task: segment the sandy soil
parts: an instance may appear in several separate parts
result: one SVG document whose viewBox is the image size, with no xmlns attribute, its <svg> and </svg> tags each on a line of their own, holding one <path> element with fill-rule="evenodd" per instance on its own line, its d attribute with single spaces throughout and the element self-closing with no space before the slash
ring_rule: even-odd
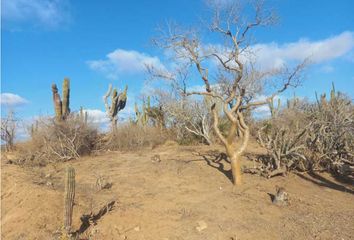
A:
<svg viewBox="0 0 354 240">
<path fill-rule="evenodd" d="M 233 190 L 230 180 L 228 163 L 223 160 L 217 161 L 215 155 L 223 148 L 168 146 L 161 146 L 154 149 L 149 149 L 133 152 L 110 152 L 97 156 L 86 157 L 66 163 L 31 169 L 2 163 L 1 219 L 1 239 L 58 239 L 63 223 L 64 179 L 65 167 L 70 164 L 76 169 L 76 192 L 74 212 L 74 229 L 81 232 L 80 239 L 176 240 L 217 239 L 229 240 L 258 239 L 354 239 L 354 196 L 353 185 L 340 183 L 328 175 L 324 174 L 312 176 L 291 174 L 286 177 L 276 177 L 268 180 L 255 175 L 244 174 L 244 185 Z M 284 186 L 290 197 L 290 206 L 279 206 L 272 204 L 270 194 L 275 194 L 275 185 Z M 88 225 L 82 224 L 80 218 L 85 214 L 96 214 L 111 202 L 113 206 L 111 210 L 102 214 Z M 110 189 L 97 190 L 96 180 L 100 176 L 113 184 Z M 249 154 L 261 151 L 252 143 Z M 155 154 L 159 154 L 161 162 L 153 162 L 152 158 Z M 253 164 L 245 158 L 244 164 Z"/>
</svg>

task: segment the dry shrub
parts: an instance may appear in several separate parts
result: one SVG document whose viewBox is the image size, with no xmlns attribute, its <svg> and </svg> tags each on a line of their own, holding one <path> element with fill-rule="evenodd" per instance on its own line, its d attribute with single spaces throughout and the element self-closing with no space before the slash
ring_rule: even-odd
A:
<svg viewBox="0 0 354 240">
<path fill-rule="evenodd" d="M 352 175 L 354 170 L 350 171 L 354 166 L 354 107 L 351 99 L 343 94 L 338 92 L 336 95 L 332 89 L 331 97 L 329 101 L 326 100 L 325 95 L 321 95 L 321 100 L 314 104 L 307 110 L 311 123 L 307 139 L 307 145 L 309 152 L 308 158 L 311 162 L 312 168 L 316 170 L 325 170 L 345 175 L 347 176 L 346 169 L 350 169 L 348 173 Z"/>
<path fill-rule="evenodd" d="M 305 171 L 326 171 L 337 174 L 352 177 L 354 176 L 354 108 L 352 101 L 342 93 L 336 93 L 333 88 L 331 94 L 331 99 L 327 100 L 325 95 L 322 95 L 320 100 L 315 103 L 310 103 L 300 105 L 296 107 L 282 110 L 278 116 L 266 121 L 260 129 L 258 139 L 262 146 L 266 148 L 268 152 L 268 157 L 262 159 L 262 163 L 261 172 L 268 172 L 268 176 L 273 176 L 272 171 L 279 174 L 279 169 L 286 171 L 294 169 Z"/>
<path fill-rule="evenodd" d="M 95 148 L 98 137 L 97 129 L 85 122 L 75 115 L 72 115 L 64 121 L 58 122 L 52 119 L 42 119 L 38 121 L 35 127 L 31 129 L 31 140 L 23 144 L 20 149 L 20 159 L 18 163 L 38 166 L 42 166 L 52 162 L 66 161 L 77 158 L 81 156 L 90 154 Z"/>
<path fill-rule="evenodd" d="M 109 150 L 135 150 L 139 148 L 148 147 L 154 147 L 165 142 L 166 140 L 170 139 L 171 133 L 167 130 L 156 127 L 146 126 L 142 126 L 135 124 L 129 123 L 125 123 L 118 126 L 116 130 L 112 133 L 106 135 L 105 139 L 102 144 L 102 148 Z"/>
<path fill-rule="evenodd" d="M 266 148 L 268 154 L 259 159 L 261 163 L 261 169 L 262 174 L 271 177 L 279 174 L 283 174 L 293 169 L 303 170 L 307 169 L 307 160 L 305 156 L 306 148 L 306 140 L 307 124 L 306 114 L 298 109 L 285 109 L 278 115 L 269 120 L 264 121 L 258 132 L 258 141 L 260 145 Z"/>
</svg>

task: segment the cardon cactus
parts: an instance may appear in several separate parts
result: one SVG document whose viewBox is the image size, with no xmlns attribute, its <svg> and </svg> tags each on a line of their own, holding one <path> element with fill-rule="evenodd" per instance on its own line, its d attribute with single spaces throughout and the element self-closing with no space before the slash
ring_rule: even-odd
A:
<svg viewBox="0 0 354 240">
<path fill-rule="evenodd" d="M 143 127 L 144 126 L 148 123 L 149 119 L 148 113 L 150 110 L 150 97 L 148 97 L 146 103 L 144 99 L 142 106 L 142 110 L 140 112 L 137 103 L 135 103 L 135 107 L 136 123 L 140 123 Z"/>
<path fill-rule="evenodd" d="M 67 234 L 70 234 L 72 222 L 73 211 L 75 192 L 75 169 L 72 167 L 68 167 L 66 170 L 65 190 L 65 206 L 64 213 L 65 211 L 64 220 L 64 227 L 66 231 Z"/>
<path fill-rule="evenodd" d="M 274 117 L 276 117 L 280 110 L 281 105 L 281 101 L 279 97 L 278 100 L 278 102 L 276 108 L 274 105 L 274 98 L 270 98 L 272 99 L 268 102 L 268 106 L 270 110 L 271 115 L 272 119 Z"/>
<path fill-rule="evenodd" d="M 63 100 L 61 100 L 61 98 L 58 92 L 58 89 L 56 84 L 52 84 L 53 101 L 54 105 L 55 115 L 57 121 L 61 121 L 66 119 L 69 116 L 70 112 L 69 102 L 70 96 L 70 82 L 68 78 L 65 78 L 63 82 L 63 87 L 62 92 L 63 90 L 62 96 L 63 94 Z"/>
<path fill-rule="evenodd" d="M 88 115 L 87 111 L 84 111 L 83 107 L 80 107 L 79 118 L 79 119 L 83 124 L 87 125 L 88 121 Z"/>
<path fill-rule="evenodd" d="M 103 102 L 104 100 L 107 115 L 110 119 L 112 124 L 112 128 L 115 129 L 117 124 L 117 118 L 118 112 L 124 109 L 126 105 L 127 99 L 127 92 L 128 86 L 125 87 L 124 91 L 118 94 L 117 90 L 115 89 L 114 88 L 112 92 L 112 85 L 110 84 L 107 92 L 103 97 Z M 109 105 L 108 100 L 109 97 L 111 97 L 111 105 Z"/>
</svg>

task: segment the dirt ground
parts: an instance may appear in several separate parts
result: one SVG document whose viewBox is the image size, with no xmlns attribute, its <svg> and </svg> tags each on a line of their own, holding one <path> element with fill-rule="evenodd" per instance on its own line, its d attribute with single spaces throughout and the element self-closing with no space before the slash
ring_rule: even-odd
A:
<svg viewBox="0 0 354 240">
<path fill-rule="evenodd" d="M 2 162 L 1 221 L 1 239 L 58 239 L 63 223 L 64 185 L 65 167 L 72 164 L 76 171 L 76 191 L 73 222 L 73 230 L 80 232 L 80 239 L 173 240 L 202 240 L 291 239 L 354 239 L 354 196 L 353 185 L 338 182 L 327 174 L 316 175 L 298 174 L 291 174 L 286 177 L 278 177 L 267 179 L 254 175 L 244 174 L 244 184 L 234 190 L 230 181 L 229 164 L 224 160 L 217 159 L 217 154 L 221 147 L 184 147 L 171 144 L 133 152 L 109 152 L 96 156 L 84 157 L 77 160 L 40 168 L 24 168 Z M 272 203 L 270 194 L 274 194 L 276 185 L 284 187 L 289 194 L 290 206 L 277 206 Z M 100 179 L 113 184 L 102 190 L 98 190 L 96 182 Z M 252 143 L 247 154 L 254 154 L 262 150 Z M 83 215 L 95 216 L 92 221 L 82 225 Z M 254 163 L 245 157 L 242 164 L 251 165 Z M 157 153 L 161 161 L 152 161 Z"/>
</svg>

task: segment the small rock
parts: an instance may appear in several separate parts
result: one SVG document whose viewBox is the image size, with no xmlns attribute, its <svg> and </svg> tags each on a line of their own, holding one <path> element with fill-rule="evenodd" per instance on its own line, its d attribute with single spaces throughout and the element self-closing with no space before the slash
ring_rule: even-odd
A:
<svg viewBox="0 0 354 240">
<path fill-rule="evenodd" d="M 207 224 L 203 221 L 199 221 L 197 222 L 199 226 L 196 227 L 196 229 L 200 232 L 207 228 Z"/>
<path fill-rule="evenodd" d="M 276 194 L 274 195 L 274 199 L 272 200 L 273 204 L 284 206 L 289 204 L 288 199 L 289 201 L 288 194 L 283 187 L 280 187 L 276 186 Z"/>
<path fill-rule="evenodd" d="M 151 156 L 151 160 L 153 163 L 157 163 L 161 162 L 160 155 L 159 154 L 155 154 L 152 158 Z"/>
<path fill-rule="evenodd" d="M 140 231 L 140 226 L 137 226 L 133 229 L 136 231 Z"/>
</svg>

